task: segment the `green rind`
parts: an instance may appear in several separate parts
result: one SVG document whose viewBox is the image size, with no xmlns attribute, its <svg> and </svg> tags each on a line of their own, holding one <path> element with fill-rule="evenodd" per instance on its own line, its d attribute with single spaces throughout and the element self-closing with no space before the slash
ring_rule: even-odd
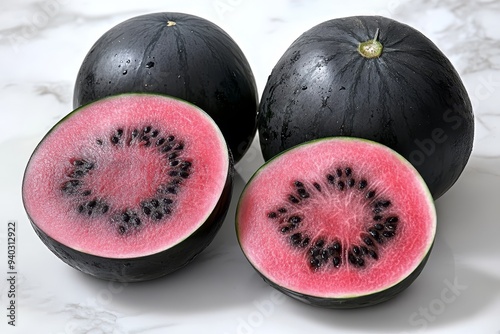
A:
<svg viewBox="0 0 500 334">
<path fill-rule="evenodd" d="M 386 289 L 369 294 L 344 298 L 337 298 L 316 296 L 305 294 L 286 288 L 271 280 L 255 267 L 243 250 L 239 232 L 238 214 L 240 209 L 240 205 L 245 194 L 253 179 L 257 177 L 268 165 L 288 152 L 300 147 L 309 145 L 318 142 L 330 140 L 359 141 L 370 143 L 384 147 L 391 152 L 403 163 L 409 168 L 412 169 L 422 185 L 426 196 L 432 204 L 434 201 L 432 195 L 424 180 L 412 164 L 408 161 L 400 154 L 389 147 L 377 142 L 368 139 L 353 137 L 334 136 L 314 139 L 293 146 L 282 151 L 268 160 L 255 171 L 246 184 L 241 193 L 236 207 L 235 220 L 235 228 L 238 243 L 245 257 L 251 266 L 261 277 L 267 284 L 286 295 L 307 304 L 318 307 L 336 309 L 348 309 L 365 307 L 375 305 L 384 302 L 393 298 L 409 287 L 421 273 L 427 262 L 434 244 L 436 232 L 436 224 L 434 224 L 434 228 L 432 240 L 427 248 L 421 261 L 417 267 L 408 275 L 402 280 Z M 436 221 L 436 212 L 434 206 L 431 207 L 434 221 Z"/>
</svg>

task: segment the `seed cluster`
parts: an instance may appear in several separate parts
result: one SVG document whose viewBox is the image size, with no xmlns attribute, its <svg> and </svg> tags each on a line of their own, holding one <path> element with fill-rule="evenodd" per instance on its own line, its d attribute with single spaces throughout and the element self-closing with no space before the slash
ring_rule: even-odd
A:
<svg viewBox="0 0 500 334">
<path fill-rule="evenodd" d="M 274 210 L 267 213 L 267 217 L 277 223 L 279 232 L 288 238 L 291 247 L 303 249 L 307 257 L 307 261 L 313 270 L 328 266 L 335 268 L 341 267 L 343 263 L 358 267 L 364 267 L 368 261 L 379 260 L 379 246 L 396 235 L 396 228 L 400 218 L 391 213 L 392 201 L 376 194 L 377 190 L 369 185 L 368 181 L 364 178 L 356 178 L 351 167 L 338 167 L 327 173 L 324 180 L 309 182 L 297 180 L 292 183 L 292 191 L 286 195 L 283 205 Z M 313 198 L 317 193 L 329 194 L 329 196 L 341 196 L 350 192 L 354 192 L 363 199 L 370 209 L 373 215 L 373 220 L 366 229 L 360 232 L 359 242 L 352 244 L 348 241 L 343 241 L 337 236 L 330 237 L 322 236 L 310 237 L 315 234 L 305 229 L 302 224 L 307 218 L 303 216 L 300 206 L 307 205 L 309 198 Z"/>
<path fill-rule="evenodd" d="M 90 159 L 75 159 L 71 161 L 71 166 L 67 174 L 67 179 L 62 183 L 60 188 L 64 195 L 75 197 L 77 201 L 76 207 L 78 213 L 92 218 L 105 215 L 109 216 L 109 220 L 115 225 L 119 234 L 125 234 L 139 228 L 146 218 L 151 221 L 160 221 L 171 215 L 175 202 L 175 198 L 185 180 L 189 178 L 192 172 L 192 161 L 184 157 L 185 145 L 183 141 L 178 139 L 172 134 L 162 135 L 161 131 L 150 125 L 129 129 L 117 128 L 105 139 L 99 138 L 95 141 L 98 147 L 109 145 L 118 149 L 126 147 L 134 147 L 138 149 L 154 149 L 164 160 L 169 169 L 164 178 L 165 182 L 159 185 L 153 197 L 142 200 L 139 207 L 131 208 L 117 208 L 113 207 L 109 198 L 98 194 L 98 191 L 90 188 L 86 179 L 92 177 L 92 173 L 98 166 Z"/>
</svg>

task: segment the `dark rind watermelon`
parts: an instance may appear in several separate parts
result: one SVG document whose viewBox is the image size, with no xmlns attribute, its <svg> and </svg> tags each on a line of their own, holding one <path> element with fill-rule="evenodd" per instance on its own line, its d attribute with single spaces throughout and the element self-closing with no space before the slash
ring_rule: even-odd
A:
<svg viewBox="0 0 500 334">
<path fill-rule="evenodd" d="M 140 282 L 155 279 L 171 273 L 186 266 L 213 241 L 224 221 L 231 201 L 233 172 L 231 168 L 223 192 L 217 205 L 214 210 L 200 228 L 179 244 L 162 252 L 142 257 L 119 259 L 102 257 L 76 250 L 63 244 L 52 238 L 38 227 L 30 218 L 31 225 L 42 242 L 61 260 L 75 269 L 100 279 L 122 282 Z"/>
<path fill-rule="evenodd" d="M 113 27 L 99 38 L 85 57 L 78 73 L 74 89 L 73 107 L 75 108 L 104 97 L 121 93 L 139 92 L 160 93 L 180 98 L 196 105 L 207 112 L 219 126 L 232 152 L 235 163 L 239 161 L 251 144 L 256 132 L 258 94 L 254 77 L 250 66 L 243 52 L 232 38 L 222 29 L 206 19 L 189 14 L 164 12 L 147 14 L 131 18 Z"/>
<path fill-rule="evenodd" d="M 329 20 L 315 26 L 298 37 L 285 52 L 274 67 L 261 96 L 259 111 L 258 128 L 263 156 L 267 160 L 284 150 L 300 143 L 317 138 L 332 136 L 348 136 L 365 138 L 385 144 L 398 152 L 411 162 L 422 175 L 435 199 L 439 198 L 457 181 L 468 161 L 473 147 L 474 119 L 472 107 L 466 90 L 458 74 L 449 60 L 432 41 L 414 28 L 391 19 L 378 16 L 356 16 Z M 381 54 L 372 58 L 362 56 L 358 49 L 360 44 L 375 39 L 383 45 Z"/>
</svg>

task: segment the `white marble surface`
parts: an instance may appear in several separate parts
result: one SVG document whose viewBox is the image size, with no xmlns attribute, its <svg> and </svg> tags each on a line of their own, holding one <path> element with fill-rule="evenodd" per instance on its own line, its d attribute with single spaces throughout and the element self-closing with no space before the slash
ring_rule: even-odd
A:
<svg viewBox="0 0 500 334">
<path fill-rule="evenodd" d="M 0 320 L 0 333 L 144 333 L 216 333 L 220 334 L 261 333 L 469 333 L 499 334 L 500 328 L 500 110 L 500 0 L 427 0 L 423 1 L 391 0 L 365 1 L 299 0 L 257 1 L 243 0 L 173 1 L 124 1 L 109 3 L 104 1 L 30 0 L 2 0 L 0 7 L 0 158 Z M 394 300 L 371 308 L 352 310 L 325 310 L 311 307 L 283 296 L 265 284 L 247 263 L 238 247 L 234 231 L 234 200 L 222 229 L 212 244 L 188 267 L 170 276 L 143 284 L 113 284 L 91 278 L 67 266 L 46 249 L 30 226 L 22 206 L 20 193 L 22 174 L 31 151 L 49 128 L 71 109 L 73 83 L 81 61 L 92 44 L 101 34 L 119 22 L 136 15 L 156 11 L 178 11 L 200 15 L 218 24 L 236 40 L 246 54 L 256 76 L 259 92 L 263 89 L 268 75 L 281 54 L 298 35 L 313 25 L 335 17 L 362 14 L 381 14 L 410 24 L 431 38 L 449 57 L 461 75 L 473 101 L 476 120 L 475 146 L 468 166 L 455 186 L 436 202 L 439 222 L 436 244 L 427 266 L 412 286 Z M 7 225 L 10 220 L 17 223 L 16 327 L 8 325 L 9 288 L 7 269 Z M 263 161 L 256 141 L 237 168 L 234 197 L 238 197 L 244 184 Z"/>
</svg>

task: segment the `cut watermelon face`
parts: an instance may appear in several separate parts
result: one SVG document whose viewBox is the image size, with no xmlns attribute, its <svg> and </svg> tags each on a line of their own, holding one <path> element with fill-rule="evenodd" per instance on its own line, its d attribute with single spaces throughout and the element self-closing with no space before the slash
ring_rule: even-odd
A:
<svg viewBox="0 0 500 334">
<path fill-rule="evenodd" d="M 430 252 L 435 237 L 436 215 L 432 198 L 423 180 L 413 167 L 397 153 L 383 145 L 362 139 L 337 137 L 311 141 L 288 150 L 269 161 L 257 171 L 241 194 L 236 215 L 236 229 L 241 248 L 250 263 L 272 286 L 293 297 L 317 306 L 343 308 L 373 305 L 388 299 L 409 286 L 422 270 Z"/>
<path fill-rule="evenodd" d="M 36 148 L 26 168 L 22 190 L 24 205 L 33 226 L 41 238 L 55 253 L 73 266 L 100 277 L 122 280 L 139 280 L 157 277 L 183 266 L 210 243 L 223 220 L 229 206 L 232 177 L 232 162 L 223 136 L 211 118 L 200 109 L 179 99 L 149 94 L 124 94 L 103 99 L 80 108 L 70 114 L 53 127 Z M 100 259 L 108 263 L 118 259 L 118 267 L 126 261 L 132 269 L 135 263 L 154 260 L 156 268 L 141 269 L 137 272 L 114 273 L 113 265 L 102 272 L 73 259 L 82 255 L 96 260 Z"/>
</svg>

